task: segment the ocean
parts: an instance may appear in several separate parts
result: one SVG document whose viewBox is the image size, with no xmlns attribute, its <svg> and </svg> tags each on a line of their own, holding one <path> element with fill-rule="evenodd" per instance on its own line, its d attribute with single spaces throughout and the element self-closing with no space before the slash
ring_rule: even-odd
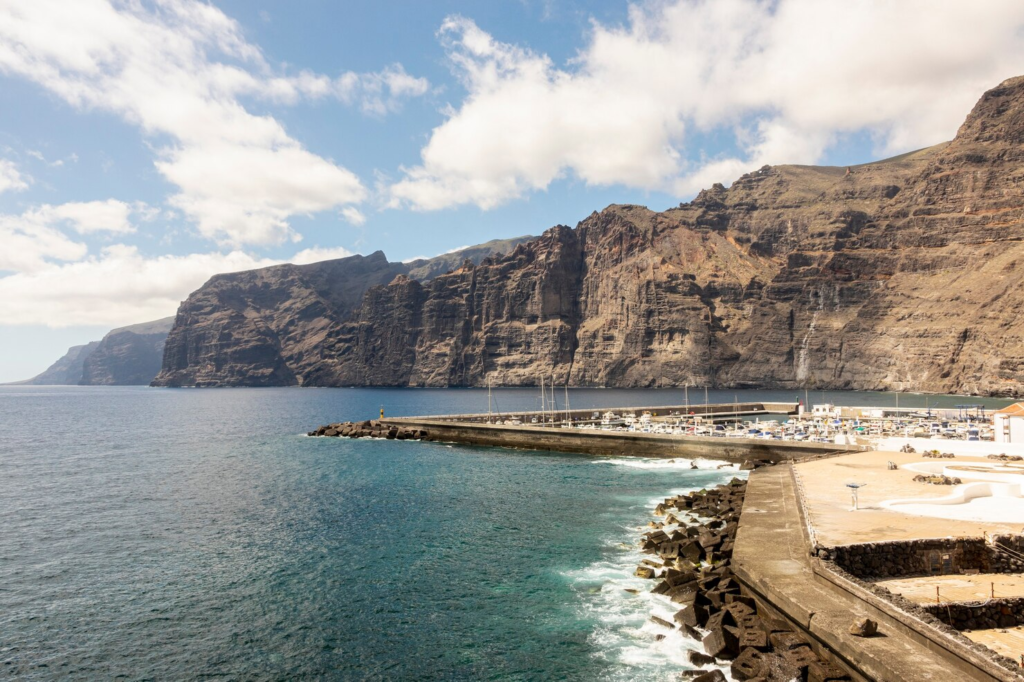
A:
<svg viewBox="0 0 1024 682">
<path fill-rule="evenodd" d="M 382 405 L 390 416 L 487 410 L 487 390 L 377 389 L 153 389 L 141 387 L 0 387 L 0 678 L 35 680 L 335 679 L 342 680 L 669 680 L 687 667 L 684 650 L 700 646 L 672 636 L 657 642 L 650 614 L 672 614 L 632 572 L 641 557 L 635 543 L 656 502 L 672 494 L 726 482 L 742 473 L 707 461 L 692 471 L 688 461 L 593 457 L 414 442 L 309 438 L 303 433 L 327 422 L 374 418 Z M 682 391 L 570 390 L 573 408 L 682 403 Z M 540 393 L 528 389 L 494 390 L 497 410 L 536 409 Z M 795 400 L 791 392 L 711 391 L 711 402 L 752 399 Z M 826 399 L 843 404 L 892 404 L 891 394 L 828 394 Z M 1007 401 L 929 397 L 930 404 L 984 403 L 999 407 Z M 900 406 L 923 405 L 925 397 L 903 397 Z"/>
</svg>

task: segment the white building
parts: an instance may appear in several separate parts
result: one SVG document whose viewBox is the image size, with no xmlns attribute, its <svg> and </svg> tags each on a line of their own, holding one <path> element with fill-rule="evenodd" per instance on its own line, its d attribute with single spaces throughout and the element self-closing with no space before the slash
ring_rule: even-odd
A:
<svg viewBox="0 0 1024 682">
<path fill-rule="evenodd" d="M 832 404 L 817 404 L 812 406 L 812 413 L 813 417 L 826 418 L 839 418 L 839 410 Z"/>
<path fill-rule="evenodd" d="M 1016 403 L 993 413 L 994 441 L 1004 443 L 1024 443 L 1024 403 Z"/>
</svg>

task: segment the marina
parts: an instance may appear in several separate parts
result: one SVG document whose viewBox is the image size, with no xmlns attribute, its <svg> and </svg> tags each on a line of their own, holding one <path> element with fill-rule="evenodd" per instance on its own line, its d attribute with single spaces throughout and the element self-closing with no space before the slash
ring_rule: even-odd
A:
<svg viewBox="0 0 1024 682">
<path fill-rule="evenodd" d="M 566 408 L 568 395 L 560 410 L 553 396 L 546 397 L 541 411 L 496 412 L 488 394 L 488 412 L 462 414 L 385 418 L 375 422 L 383 433 L 425 432 L 428 439 L 455 443 L 619 456 L 700 457 L 739 462 L 762 459 L 773 462 L 796 458 L 869 449 L 884 441 L 903 438 L 939 451 L 954 441 L 980 443 L 994 440 L 994 430 L 984 406 L 964 405 L 943 409 L 837 406 L 830 403 L 815 404 L 806 409 L 803 402 L 741 402 L 575 410 Z"/>
<path fill-rule="evenodd" d="M 600 455 L 674 458 L 679 457 L 717 459 L 727 462 L 776 461 L 861 449 L 858 443 L 846 440 L 764 438 L 762 433 L 754 434 L 744 424 L 760 424 L 760 417 L 798 415 L 800 406 L 796 403 L 743 403 L 616 409 L 599 411 L 583 410 L 560 412 L 557 417 L 545 412 L 519 412 L 500 415 L 474 414 L 380 419 L 380 425 L 389 429 L 426 432 L 428 440 L 467 444 Z"/>
<path fill-rule="evenodd" d="M 640 544 L 657 556 L 642 560 L 634 575 L 655 581 L 653 627 L 663 635 L 698 642 L 707 654 L 748 676 L 774 662 L 813 670 L 816 679 L 930 679 L 947 670 L 967 680 L 1019 680 L 1014 661 L 1015 629 L 1024 626 L 1020 611 L 1024 547 L 1018 532 L 1023 522 L 1024 448 L 1007 437 L 1012 426 L 999 427 L 998 416 L 1014 410 L 962 404 L 942 407 L 859 406 L 747 400 L 697 404 L 571 409 L 546 396 L 541 410 L 497 411 L 488 390 L 488 412 L 422 416 L 386 417 L 321 427 L 310 435 L 366 437 L 609 456 L 623 460 L 667 459 L 691 468 L 712 467 L 750 471 L 747 485 L 737 480 L 713 494 L 732 501 L 710 503 L 716 509 L 751 506 L 750 513 L 731 519 L 720 534 L 685 517 L 699 498 L 668 498 L 658 509 L 683 506 L 651 523 Z M 766 653 L 760 632 L 788 631 L 819 658 L 771 642 Z M 885 637 L 851 637 L 864 622 Z M 732 616 L 737 622 L 734 642 L 723 623 Z M 695 580 L 697 593 L 685 586 Z"/>
</svg>

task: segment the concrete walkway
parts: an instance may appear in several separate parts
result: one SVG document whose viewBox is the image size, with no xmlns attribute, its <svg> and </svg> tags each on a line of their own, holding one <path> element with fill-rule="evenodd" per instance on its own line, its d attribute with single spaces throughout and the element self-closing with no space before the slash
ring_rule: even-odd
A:
<svg viewBox="0 0 1024 682">
<path fill-rule="evenodd" d="M 815 644 L 820 645 L 861 678 L 888 682 L 1019 679 L 987 666 L 985 671 L 972 666 L 944 648 L 942 644 L 911 633 L 885 613 L 815 574 L 805 527 L 799 511 L 794 480 L 789 466 L 782 465 L 756 470 L 750 476 L 733 558 L 735 575 L 757 599 L 784 615 Z M 868 617 L 879 622 L 880 637 L 858 638 L 846 633 L 849 627 L 858 617 Z"/>
<path fill-rule="evenodd" d="M 946 519 L 908 514 L 883 508 L 880 504 L 885 500 L 915 498 L 927 499 L 949 495 L 953 486 L 928 485 L 911 480 L 919 473 L 905 469 L 887 470 L 887 462 L 892 461 L 901 467 L 906 464 L 917 463 L 968 465 L 975 463 L 993 464 L 991 460 L 974 457 L 959 457 L 953 460 L 925 459 L 921 455 L 892 452 L 863 452 L 840 457 L 800 462 L 796 466 L 802 481 L 806 505 L 820 545 L 830 546 L 889 540 L 948 537 L 981 537 L 985 534 L 1019 534 L 1022 525 L 1006 523 L 999 517 L 993 522 Z M 844 485 L 849 482 L 868 484 L 858 492 L 860 511 L 852 512 L 850 491 Z"/>
</svg>

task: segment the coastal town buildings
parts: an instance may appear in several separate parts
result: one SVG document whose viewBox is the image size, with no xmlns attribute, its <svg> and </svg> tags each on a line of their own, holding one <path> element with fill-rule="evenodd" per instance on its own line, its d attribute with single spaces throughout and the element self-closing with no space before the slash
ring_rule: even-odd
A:
<svg viewBox="0 0 1024 682">
<path fill-rule="evenodd" d="M 1024 403 L 1019 402 L 997 411 L 993 414 L 994 438 L 995 442 L 1010 443 L 1024 443 Z"/>
</svg>

